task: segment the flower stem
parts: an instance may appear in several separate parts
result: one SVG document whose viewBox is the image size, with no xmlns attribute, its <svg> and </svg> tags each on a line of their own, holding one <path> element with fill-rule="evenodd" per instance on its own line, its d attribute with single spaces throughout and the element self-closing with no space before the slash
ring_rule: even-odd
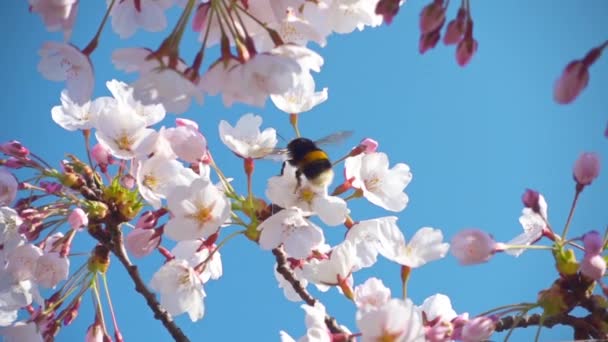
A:
<svg viewBox="0 0 608 342">
<path fill-rule="evenodd" d="M 411 274 L 411 270 L 413 270 L 408 266 L 402 265 L 401 269 L 402 289 L 402 294 L 403 300 L 407 299 L 407 284 L 409 280 Z"/>
<path fill-rule="evenodd" d="M 565 240 L 572 219 L 579 196 L 582 191 L 582 187 L 580 187 L 577 185 L 574 198 L 572 203 L 566 223 L 562 235 L 561 233 L 562 240 Z"/>
<path fill-rule="evenodd" d="M 116 0 L 111 0 L 110 4 L 107 9 L 95 35 L 87 45 L 82 51 L 83 55 L 89 56 L 96 48 L 98 44 L 101 33 L 106 23 L 109 16 L 110 12 L 115 4 Z"/>
<path fill-rule="evenodd" d="M 301 135 L 298 126 L 298 115 L 297 113 L 294 113 L 290 114 L 290 122 L 295 132 L 297 138 L 301 137 Z"/>
</svg>

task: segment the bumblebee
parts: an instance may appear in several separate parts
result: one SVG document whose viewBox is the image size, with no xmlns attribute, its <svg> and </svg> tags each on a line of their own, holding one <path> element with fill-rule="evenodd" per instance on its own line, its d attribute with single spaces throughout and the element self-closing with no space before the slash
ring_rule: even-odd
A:
<svg viewBox="0 0 608 342">
<path fill-rule="evenodd" d="M 333 176 L 332 164 L 326 152 L 319 147 L 324 145 L 338 143 L 346 139 L 352 135 L 352 131 L 345 131 L 335 133 L 316 141 L 306 138 L 301 137 L 291 140 L 282 152 L 287 154 L 288 158 L 283 164 L 281 170 L 281 176 L 284 172 L 285 162 L 296 168 L 295 172 L 297 183 L 296 191 L 301 185 L 301 178 L 303 174 L 309 182 L 314 185 L 320 187 L 327 185 L 332 182 Z"/>
</svg>

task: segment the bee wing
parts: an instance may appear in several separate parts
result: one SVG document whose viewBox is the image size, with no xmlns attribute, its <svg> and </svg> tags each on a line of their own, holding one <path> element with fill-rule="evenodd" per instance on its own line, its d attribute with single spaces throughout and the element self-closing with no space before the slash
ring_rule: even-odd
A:
<svg viewBox="0 0 608 342">
<path fill-rule="evenodd" d="M 352 136 L 353 132 L 354 131 L 341 131 L 337 132 L 322 138 L 314 142 L 318 145 L 321 146 L 331 144 L 337 144 L 342 142 Z"/>
<path fill-rule="evenodd" d="M 272 152 L 265 156 L 263 159 L 271 160 L 279 162 L 287 161 L 285 160 L 289 159 L 288 154 L 288 150 L 285 148 L 275 148 Z"/>
</svg>

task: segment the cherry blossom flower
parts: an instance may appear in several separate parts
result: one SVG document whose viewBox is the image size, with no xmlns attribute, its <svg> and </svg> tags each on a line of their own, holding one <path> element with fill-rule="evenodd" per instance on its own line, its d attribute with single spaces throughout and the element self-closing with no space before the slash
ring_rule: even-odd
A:
<svg viewBox="0 0 608 342">
<path fill-rule="evenodd" d="M 82 130 L 93 128 L 95 118 L 103 108 L 113 105 L 111 98 L 105 97 L 98 98 L 93 101 L 88 101 L 81 104 L 77 103 L 71 99 L 69 94 L 65 89 L 61 94 L 61 106 L 55 106 L 51 109 L 51 113 L 53 121 L 63 128 L 69 131 Z"/>
<path fill-rule="evenodd" d="M 540 239 L 547 228 L 546 222 L 541 215 L 535 213 L 532 209 L 524 208 L 519 219 L 524 231 L 523 233 L 517 236 L 508 242 L 507 245 L 531 245 Z M 511 248 L 504 251 L 506 253 L 517 257 L 523 253 L 526 249 L 511 249 Z"/>
<path fill-rule="evenodd" d="M 0 166 L 0 206 L 8 205 L 13 202 L 16 196 L 18 188 L 17 180 L 14 175 L 5 168 Z"/>
<path fill-rule="evenodd" d="M 409 300 L 391 299 L 379 309 L 363 312 L 357 319 L 357 325 L 361 333 L 361 338 L 363 342 L 379 341 L 386 340 L 405 342 L 422 342 L 425 340 L 421 314 L 418 308 Z"/>
<path fill-rule="evenodd" d="M 301 342 L 331 342 L 332 340 L 331 334 L 327 328 L 325 321 L 326 315 L 326 310 L 322 303 L 317 301 L 313 307 L 305 304 L 300 307 L 305 311 L 306 335 L 297 340 Z M 283 331 L 280 332 L 281 337 L 281 341 L 295 341 L 288 334 Z"/>
<path fill-rule="evenodd" d="M 152 134 L 156 132 L 152 129 L 146 128 L 147 122 L 130 107 L 123 105 L 117 105 L 104 108 L 99 114 L 95 122 L 95 126 L 96 130 L 95 135 L 100 144 L 110 151 L 114 157 L 121 159 L 133 159 L 137 154 L 146 155 L 148 151 L 143 151 L 139 148 L 145 146 L 142 142 Z"/>
<path fill-rule="evenodd" d="M 443 235 L 441 230 L 428 227 L 423 227 L 417 231 L 407 244 L 405 238 L 399 228 L 394 224 L 385 224 L 379 226 L 381 230 L 380 236 L 382 248 L 379 250 L 382 255 L 388 259 L 405 266 L 416 268 L 422 266 L 427 263 L 445 257 L 450 245 L 443 242 Z"/>
<path fill-rule="evenodd" d="M 93 91 L 94 81 L 93 71 L 90 59 L 74 46 L 70 44 L 49 41 L 44 43 L 39 52 L 41 59 L 38 65 L 38 71 L 47 79 L 53 81 L 66 81 L 67 90 L 71 99 L 76 103 L 82 104 L 87 102 L 91 97 Z"/>
<path fill-rule="evenodd" d="M 43 339 L 37 326 L 35 322 L 27 322 L 20 321 L 8 327 L 2 329 L 2 335 L 5 342 L 21 342 L 25 341 L 30 342 L 43 342 Z"/>
<path fill-rule="evenodd" d="M 297 76 L 295 85 L 285 93 L 281 94 L 274 94 L 270 96 L 272 101 L 278 109 L 289 114 L 306 112 L 327 100 L 328 94 L 326 88 L 319 92 L 315 92 L 315 83 L 311 74 L 307 72 L 301 73 Z"/>
<path fill-rule="evenodd" d="M 7 259 L 8 263 L 6 270 L 16 281 L 30 280 L 34 278 L 38 259 L 43 255 L 42 249 L 32 244 L 28 243 L 16 247 L 10 252 Z"/>
<path fill-rule="evenodd" d="M 373 277 L 368 279 L 362 284 L 354 288 L 354 301 L 359 311 L 365 312 L 379 309 L 387 303 L 391 297 L 391 293 L 390 289 L 386 287 L 380 279 Z"/>
<path fill-rule="evenodd" d="M 327 20 L 328 24 L 334 32 L 342 34 L 350 33 L 356 29 L 363 30 L 365 26 L 369 26 L 374 27 L 379 26 L 382 22 L 382 16 L 377 15 L 375 12 L 377 1 L 365 0 L 338 0 L 334 1 L 331 1 L 327 10 Z"/>
<path fill-rule="evenodd" d="M 78 229 L 87 226 L 89 221 L 86 213 L 83 209 L 79 208 L 75 208 L 70 214 L 68 217 L 68 222 L 71 228 L 74 229 Z"/>
<path fill-rule="evenodd" d="M 286 163 L 282 176 L 274 176 L 269 179 L 266 191 L 266 196 L 274 203 L 284 208 L 297 207 L 308 213 L 315 213 L 327 225 L 334 226 L 343 223 L 349 211 L 345 202 L 342 198 L 334 196 L 328 196 L 326 188 L 320 188 L 311 184 L 304 176 L 299 188 L 297 182 L 295 175 L 295 168 Z"/>
<path fill-rule="evenodd" d="M 3 245 L 4 250 L 11 250 L 15 247 L 19 245 L 24 240 L 23 236 L 19 232 L 19 228 L 23 222 L 23 221 L 14 209 L 4 206 L 0 208 L 0 245 Z"/>
<path fill-rule="evenodd" d="M 51 32 L 62 30 L 64 33 L 64 41 L 69 41 L 71 36 L 72 30 L 76 17 L 79 3 L 78 0 L 63 0 L 59 1 L 53 0 L 28 0 L 30 7 L 30 11 L 33 13 L 38 13 L 41 17 L 47 30 Z"/>
<path fill-rule="evenodd" d="M 203 289 L 201 279 L 195 270 L 189 266 L 187 261 L 182 259 L 173 259 L 165 264 L 154 274 L 149 286 L 160 294 L 160 304 L 172 315 L 178 315 L 185 312 L 189 314 L 190 319 L 194 322 L 202 318 L 204 314 L 204 307 L 203 300 L 206 295 Z"/>
<path fill-rule="evenodd" d="M 125 237 L 125 241 L 124 243 L 126 248 L 131 254 L 137 258 L 141 258 L 146 256 L 153 252 L 160 243 L 161 235 L 157 233 L 155 229 L 149 229 L 137 228 L 130 231 Z"/>
<path fill-rule="evenodd" d="M 270 250 L 277 247 L 282 244 L 287 255 L 296 259 L 306 259 L 316 247 L 325 241 L 321 228 L 303 217 L 302 212 L 299 208 L 289 208 L 280 211 L 264 221 L 258 226 L 258 230 L 261 231 L 259 242 L 261 249 Z"/>
<path fill-rule="evenodd" d="M 453 310 L 450 298 L 443 294 L 439 294 L 439 293 L 426 298 L 423 302 L 420 308 L 424 313 L 427 321 L 432 321 L 438 318 L 443 322 L 449 322 L 457 316 L 457 313 Z"/>
<path fill-rule="evenodd" d="M 186 240 L 195 240 L 201 238 L 206 238 L 215 233 L 230 215 L 230 203 L 223 192 L 207 180 L 201 178 L 197 178 L 188 186 L 177 186 L 171 191 L 167 197 L 167 205 L 173 216 L 166 224 L 164 231 L 167 236 L 172 239 L 177 241 Z"/>
<path fill-rule="evenodd" d="M 128 72 L 139 72 L 141 77 L 131 84 L 133 88 L 135 98 L 144 104 L 149 105 L 162 103 L 167 111 L 176 114 L 180 114 L 186 111 L 190 107 L 192 97 L 201 105 L 203 100 L 203 95 L 198 86 L 198 79 L 192 80 L 186 77 L 185 73 L 187 66 L 182 60 L 178 60 L 176 67 L 168 67 L 169 61 L 168 57 L 159 58 L 149 58 L 153 51 L 143 48 L 124 48 L 115 50 L 112 55 L 112 60 L 116 68 Z"/>
<path fill-rule="evenodd" d="M 303 275 L 310 281 L 324 285 L 336 285 L 341 286 L 347 283 L 352 283 L 352 272 L 357 263 L 354 245 L 350 241 L 346 240 L 335 247 L 332 251 L 328 259 L 318 261 L 314 259 L 309 263 L 303 265 Z"/>
<path fill-rule="evenodd" d="M 479 316 L 472 319 L 466 322 L 462 328 L 462 341 L 467 342 L 481 341 L 488 340 L 491 335 L 495 329 L 495 320 L 491 318 L 483 316 Z"/>
<path fill-rule="evenodd" d="M 205 245 L 205 241 L 201 239 L 197 240 L 180 240 L 170 252 L 177 258 L 187 260 L 189 265 L 194 268 L 206 260 L 207 260 L 205 267 L 199 276 L 199 277 L 204 284 L 210 279 L 217 280 L 223 275 L 223 269 L 220 251 L 214 249 L 217 247 L 215 245 L 209 246 Z M 209 258 L 210 253 L 214 254 Z"/>
<path fill-rule="evenodd" d="M 56 252 L 50 252 L 44 254 L 37 259 L 36 266 L 34 273 L 35 282 L 38 284 L 48 288 L 53 288 L 61 281 L 67 279 L 69 272 L 69 266 L 70 262 L 68 257 L 62 256 Z"/>
<path fill-rule="evenodd" d="M 165 109 L 162 104 L 156 103 L 145 104 L 134 97 L 134 88 L 123 82 L 114 79 L 105 83 L 112 94 L 118 105 L 133 111 L 137 115 L 141 117 L 146 122 L 146 126 L 151 126 L 162 121 L 166 114 Z"/>
<path fill-rule="evenodd" d="M 359 268 L 364 268 L 369 267 L 376 263 L 378 254 L 382 246 L 383 239 L 381 237 L 382 232 L 390 231 L 399 229 L 396 224 L 397 217 L 391 216 L 369 220 L 359 221 L 348 230 L 346 237 L 347 240 L 351 241 L 355 245 L 357 257 L 359 262 L 357 266 Z M 394 227 L 381 227 L 384 225 L 389 225 Z"/>
<path fill-rule="evenodd" d="M 163 30 L 167 27 L 167 22 L 164 11 L 173 5 L 173 0 L 125 0 L 116 2 L 110 12 L 112 28 L 123 39 L 131 37 L 136 31 L 140 27 L 145 30 L 151 32 L 158 32 Z M 111 1 L 107 0 L 108 7 Z"/>
<path fill-rule="evenodd" d="M 580 272 L 584 275 L 593 280 L 598 281 L 602 279 L 606 273 L 607 263 L 603 256 L 599 254 L 591 254 L 584 257 L 580 264 Z"/>
<path fill-rule="evenodd" d="M 574 167 L 573 175 L 577 183 L 583 186 L 591 184 L 594 180 L 598 177 L 600 168 L 600 163 L 599 158 L 597 154 L 593 153 L 585 152 L 587 153 L 582 153 L 576 161 Z"/>
<path fill-rule="evenodd" d="M 10 326 L 18 317 L 19 310 L 33 303 L 34 300 L 40 304 L 42 300 L 35 284 L 28 280 L 26 281 L 19 281 L 15 279 L 4 269 L 0 267 L 0 327 Z M 3 330 L 0 330 L 0 335 L 3 335 Z"/>
<path fill-rule="evenodd" d="M 142 197 L 156 209 L 161 208 L 161 200 L 165 198 L 176 186 L 186 185 L 190 184 L 197 175 L 190 169 L 185 167 L 177 160 L 168 158 L 161 154 L 156 154 L 150 158 L 139 162 L 136 176 L 137 186 Z"/>
<path fill-rule="evenodd" d="M 260 133 L 260 127 L 262 123 L 262 118 L 251 113 L 247 113 L 238 120 L 236 126 L 234 127 L 224 120 L 220 121 L 219 128 L 219 134 L 222 141 L 229 149 L 242 158 L 261 158 L 272 152 L 277 144 L 276 133 L 275 129 L 271 128 L 267 128 Z"/>
<path fill-rule="evenodd" d="M 362 190 L 364 197 L 372 203 L 390 211 L 398 212 L 403 210 L 409 201 L 408 197 L 403 191 L 412 179 L 412 174 L 409 167 L 405 164 L 399 163 L 389 169 L 389 162 L 386 154 L 378 152 L 363 154 L 347 158 L 345 162 L 345 179 L 353 179 L 352 183 L 352 187 Z"/>
<path fill-rule="evenodd" d="M 191 163 L 198 163 L 207 155 L 207 143 L 206 139 L 198 129 L 198 127 L 195 122 L 185 119 L 179 119 L 175 121 L 178 123 L 177 127 L 164 130 L 163 135 L 169 142 L 173 151 L 179 158 Z"/>
<path fill-rule="evenodd" d="M 459 232 L 452 238 L 451 245 L 451 252 L 459 261 L 461 265 L 466 265 L 487 262 L 496 250 L 496 243 L 490 235 L 480 230 L 474 229 L 467 229 Z"/>
</svg>

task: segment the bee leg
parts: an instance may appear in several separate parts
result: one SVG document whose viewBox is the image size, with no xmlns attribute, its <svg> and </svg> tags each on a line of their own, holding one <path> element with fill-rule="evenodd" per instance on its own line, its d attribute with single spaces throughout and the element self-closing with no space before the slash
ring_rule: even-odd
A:
<svg viewBox="0 0 608 342">
<path fill-rule="evenodd" d="M 294 190 L 294 194 L 296 193 L 301 186 L 301 180 L 302 174 L 301 170 L 297 169 L 295 173 L 296 181 L 297 179 L 297 185 L 295 189 Z"/>
<path fill-rule="evenodd" d="M 285 160 L 282 164 L 281 170 L 280 172 L 280 176 L 283 176 L 286 163 L 288 162 L 286 161 Z"/>
</svg>

